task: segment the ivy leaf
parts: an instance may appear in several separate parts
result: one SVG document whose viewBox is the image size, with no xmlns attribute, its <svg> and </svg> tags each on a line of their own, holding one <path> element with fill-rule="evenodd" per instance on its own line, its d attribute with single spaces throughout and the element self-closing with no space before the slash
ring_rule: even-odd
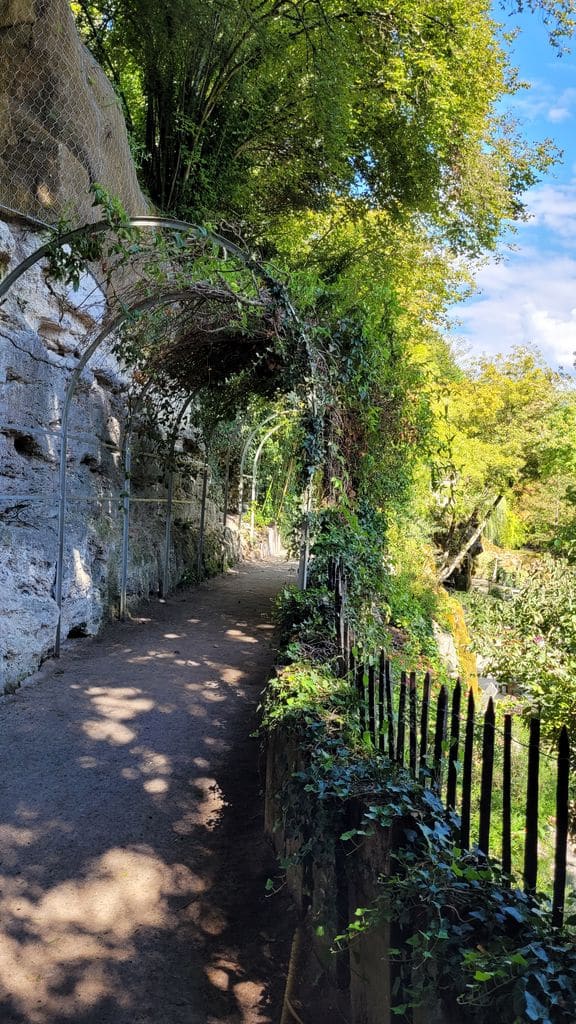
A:
<svg viewBox="0 0 576 1024">
<path fill-rule="evenodd" d="M 526 1014 L 529 1020 L 534 1021 L 545 1022 L 549 1022 L 549 1016 L 540 1002 L 526 989 L 525 996 Z"/>
<path fill-rule="evenodd" d="M 474 975 L 474 981 L 485 982 L 492 980 L 494 976 L 494 972 L 483 971 L 481 970 L 477 970 Z"/>
</svg>

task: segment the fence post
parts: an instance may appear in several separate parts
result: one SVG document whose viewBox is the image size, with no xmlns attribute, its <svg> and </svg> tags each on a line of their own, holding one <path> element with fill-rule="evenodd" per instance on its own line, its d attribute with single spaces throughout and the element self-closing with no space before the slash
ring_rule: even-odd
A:
<svg viewBox="0 0 576 1024">
<path fill-rule="evenodd" d="M 471 794 L 474 734 L 475 704 L 473 690 L 469 689 L 468 697 L 466 727 L 465 736 L 463 770 L 460 843 L 463 850 L 467 850 L 470 845 Z"/>
<path fill-rule="evenodd" d="M 375 702 L 375 667 L 374 660 L 371 656 L 368 671 L 368 714 L 369 732 L 374 746 L 376 746 Z"/>
<path fill-rule="evenodd" d="M 384 730 L 385 714 L 384 708 L 385 694 L 385 667 L 386 663 L 385 652 L 381 648 L 379 656 L 378 687 L 378 751 L 383 754 L 385 747 L 385 734 Z"/>
<path fill-rule="evenodd" d="M 388 729 L 388 755 L 390 760 L 394 760 L 395 754 L 394 719 L 393 706 L 392 683 L 390 665 L 388 658 L 385 664 L 385 683 Z"/>
<path fill-rule="evenodd" d="M 446 687 L 442 685 L 438 696 L 436 716 L 433 764 L 433 786 L 437 791 L 439 797 L 441 795 L 442 781 L 442 762 L 443 746 L 446 735 L 446 726 L 447 708 L 448 700 Z"/>
<path fill-rule="evenodd" d="M 524 888 L 527 893 L 532 893 L 536 892 L 538 860 L 538 827 L 539 791 L 540 717 L 533 716 L 530 721 L 527 792 L 526 801 L 526 832 L 524 866 Z"/>
<path fill-rule="evenodd" d="M 405 733 L 405 716 L 406 706 L 407 684 L 406 672 L 402 671 L 401 676 L 398 711 L 397 739 L 396 748 L 396 761 L 402 767 L 404 763 Z"/>
<path fill-rule="evenodd" d="M 416 676 L 415 672 L 410 672 L 409 681 L 409 757 L 410 771 L 414 779 L 416 778 L 417 760 L 417 705 Z"/>
<path fill-rule="evenodd" d="M 493 699 L 490 698 L 484 718 L 482 753 L 482 764 L 479 833 L 479 839 L 478 843 L 480 851 L 487 857 L 489 853 L 492 791 L 494 756 L 495 730 L 495 715 Z"/>
<path fill-rule="evenodd" d="M 419 769 L 419 778 L 421 785 L 425 784 L 427 765 L 430 698 L 431 677 L 429 672 L 426 672 L 424 680 L 420 727 L 420 746 Z"/>
<path fill-rule="evenodd" d="M 554 884 L 553 900 L 552 923 L 554 927 L 560 927 L 563 921 L 566 879 L 567 844 L 569 819 L 569 783 L 570 761 L 570 747 L 568 733 L 565 725 L 560 732 L 558 747 L 558 767 L 556 801 L 556 834 Z"/>
<path fill-rule="evenodd" d="M 449 756 L 447 790 L 446 803 L 448 810 L 455 810 L 456 802 L 457 776 L 457 770 L 456 766 L 459 756 L 461 689 L 460 679 L 458 679 L 452 695 L 452 703 Z"/>
<path fill-rule="evenodd" d="M 365 671 L 364 665 L 361 661 L 356 668 L 356 687 L 359 700 L 359 718 L 361 735 L 366 731 L 366 718 L 365 695 L 364 675 Z"/>
<path fill-rule="evenodd" d="M 504 720 L 503 778 L 502 836 L 502 863 L 504 874 L 510 876 L 512 871 L 511 856 L 511 789 L 512 769 L 511 762 L 512 718 L 511 714 L 506 714 Z"/>
</svg>

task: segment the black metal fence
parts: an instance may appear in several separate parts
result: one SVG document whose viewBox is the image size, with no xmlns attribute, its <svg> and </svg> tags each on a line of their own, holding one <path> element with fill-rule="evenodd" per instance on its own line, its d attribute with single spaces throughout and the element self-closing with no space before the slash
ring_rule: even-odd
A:
<svg viewBox="0 0 576 1024">
<path fill-rule="evenodd" d="M 503 714 L 503 730 L 497 729 L 494 703 L 491 697 L 483 714 L 479 714 L 478 699 L 472 690 L 465 694 L 458 679 L 451 691 L 443 684 L 435 694 L 428 672 L 419 683 L 415 672 L 402 672 L 397 680 L 393 679 L 390 662 L 382 650 L 359 659 L 346 611 L 346 581 L 337 562 L 329 569 L 329 586 L 335 596 L 335 623 L 341 670 L 356 688 L 359 699 L 359 727 L 375 750 L 406 769 L 424 785 L 434 788 L 447 807 L 460 815 L 460 848 L 471 849 L 473 769 L 481 763 L 478 824 L 476 848 L 482 853 L 499 857 L 505 874 L 512 874 L 513 758 L 512 713 Z M 563 726 L 556 744 L 556 793 L 553 886 L 553 924 L 559 927 L 563 922 L 567 872 L 567 857 L 569 826 L 570 741 L 567 729 Z M 542 749 L 539 717 L 533 716 L 529 722 L 525 801 L 523 809 L 525 824 L 523 868 L 523 885 L 527 893 L 537 892 L 539 845 L 539 786 Z M 491 830 L 495 787 L 501 791 L 500 849 L 491 849 Z M 495 780 L 495 742 L 498 735 L 502 754 L 501 774 Z"/>
</svg>

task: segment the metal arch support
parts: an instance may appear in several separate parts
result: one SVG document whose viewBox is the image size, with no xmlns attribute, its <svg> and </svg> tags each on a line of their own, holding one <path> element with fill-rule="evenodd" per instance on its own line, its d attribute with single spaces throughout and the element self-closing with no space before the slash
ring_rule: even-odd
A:
<svg viewBox="0 0 576 1024">
<path fill-rule="evenodd" d="M 67 389 L 62 412 L 59 477 L 58 532 L 55 591 L 58 614 L 55 636 L 54 655 L 59 658 L 61 645 L 63 571 L 65 530 L 68 421 L 71 404 L 80 376 L 89 359 L 113 331 L 119 328 L 132 313 L 153 308 L 188 298 L 193 290 L 180 288 L 147 298 L 122 311 L 99 333 L 80 358 L 71 376 Z M 283 303 L 290 316 L 299 324 L 299 319 L 284 288 L 255 260 L 234 243 L 215 233 L 180 219 L 146 216 L 129 218 L 123 226 L 135 228 L 153 228 L 186 232 L 201 240 L 208 238 L 257 274 L 268 286 L 273 284 L 277 293 L 281 294 Z M 62 234 L 41 246 L 22 261 L 0 282 L 0 301 L 4 298 L 12 286 L 26 271 L 48 255 L 55 244 L 62 247 L 83 236 L 101 234 L 114 230 L 114 226 L 105 221 L 99 221 Z M 48 229 L 49 225 L 29 218 L 30 225 Z"/>
<path fill-rule="evenodd" d="M 188 298 L 191 290 L 179 288 L 172 291 L 168 290 L 154 296 L 149 296 L 126 309 L 101 330 L 82 355 L 72 373 L 66 392 L 62 412 L 59 477 L 58 534 L 55 588 L 55 599 L 58 611 L 54 649 L 54 657 L 60 657 L 62 618 L 62 596 L 65 532 L 68 430 L 69 413 L 78 382 L 85 367 L 92 356 L 114 331 L 118 329 L 133 313 L 155 308 Z"/>
<path fill-rule="evenodd" d="M 253 542 L 255 524 L 254 505 L 256 500 L 257 486 L 257 476 L 259 463 L 262 451 L 267 441 L 285 425 L 283 422 L 277 424 L 268 431 L 260 443 L 256 451 L 253 462 L 252 471 L 251 502 L 250 541 Z"/>
<path fill-rule="evenodd" d="M 122 498 L 123 521 L 121 555 L 121 570 L 119 616 L 121 620 L 125 620 L 127 609 L 127 589 L 129 558 L 129 536 L 131 501 L 131 455 L 133 422 L 136 411 L 143 402 L 150 385 L 149 381 L 138 397 L 137 401 L 129 419 L 125 433 L 122 448 L 124 475 Z"/>
<path fill-rule="evenodd" d="M 274 280 L 263 267 L 234 243 L 207 229 L 176 218 L 143 216 L 130 218 L 119 227 L 144 228 L 181 231 L 192 235 L 198 240 L 209 239 L 237 258 L 249 268 L 259 274 L 267 284 Z M 0 283 L 0 301 L 6 295 L 14 283 L 30 268 L 49 254 L 55 243 L 55 239 L 41 246 L 18 264 Z M 57 244 L 61 247 L 71 244 L 79 237 L 92 234 L 104 234 L 115 229 L 106 221 L 101 221 L 69 231 L 57 237 Z M 286 298 L 286 306 L 291 315 L 296 316 L 291 303 Z M 33 221 L 35 227 L 43 222 Z M 42 227 L 49 228 L 49 224 Z"/>
<path fill-rule="evenodd" d="M 295 409 L 289 409 L 275 412 L 264 418 L 249 436 L 242 452 L 240 464 L 238 494 L 238 530 L 239 534 L 241 530 L 243 511 L 244 473 L 246 460 L 250 449 L 254 441 L 264 426 L 276 419 L 280 417 L 287 417 L 291 415 L 295 415 L 301 410 Z"/>
<path fill-rule="evenodd" d="M 230 463 L 231 445 L 229 443 L 226 454 L 224 487 L 222 524 L 222 572 L 226 572 L 226 534 L 228 514 L 229 491 L 230 473 Z"/>
<path fill-rule="evenodd" d="M 183 418 L 194 398 L 194 395 L 190 395 L 185 401 L 180 409 L 175 421 L 172 435 L 169 458 L 169 466 L 167 500 L 165 530 L 163 567 L 162 582 L 162 597 L 165 598 L 169 590 L 169 560 L 171 543 L 172 525 L 173 481 L 174 476 L 173 465 L 173 457 L 180 427 Z"/>
<path fill-rule="evenodd" d="M 131 428 L 126 435 L 124 450 L 124 464 L 123 503 L 123 518 L 122 541 L 120 595 L 119 618 L 125 620 L 127 608 L 127 591 L 129 548 L 130 507 L 131 487 L 131 447 L 132 433 Z"/>
<path fill-rule="evenodd" d="M 205 524 L 206 508 L 208 485 L 208 464 L 205 458 L 203 471 L 202 490 L 201 506 L 197 553 L 197 574 L 199 579 L 202 578 L 202 568 L 204 544 Z"/>
<path fill-rule="evenodd" d="M 310 518 L 312 510 L 313 492 L 313 480 L 310 480 L 305 493 L 304 522 L 301 545 L 300 558 L 298 570 L 298 586 L 303 591 L 307 590 L 308 578 L 308 573 L 310 557 Z"/>
</svg>

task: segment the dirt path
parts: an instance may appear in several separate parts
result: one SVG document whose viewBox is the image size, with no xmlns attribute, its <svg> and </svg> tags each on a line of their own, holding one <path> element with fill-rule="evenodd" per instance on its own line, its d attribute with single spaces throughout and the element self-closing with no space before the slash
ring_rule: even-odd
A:
<svg viewBox="0 0 576 1024">
<path fill-rule="evenodd" d="M 264 884 L 275 865 L 263 836 L 257 741 L 250 738 L 255 708 L 273 658 L 269 647 L 271 598 L 294 572 L 284 564 L 252 564 L 145 610 L 138 621 L 109 627 L 99 639 L 82 642 L 58 663 L 52 661 L 37 684 L 0 703 L 0 1022 L 10 1024 L 277 1024 L 291 922 L 286 905 L 264 897 Z"/>
</svg>

